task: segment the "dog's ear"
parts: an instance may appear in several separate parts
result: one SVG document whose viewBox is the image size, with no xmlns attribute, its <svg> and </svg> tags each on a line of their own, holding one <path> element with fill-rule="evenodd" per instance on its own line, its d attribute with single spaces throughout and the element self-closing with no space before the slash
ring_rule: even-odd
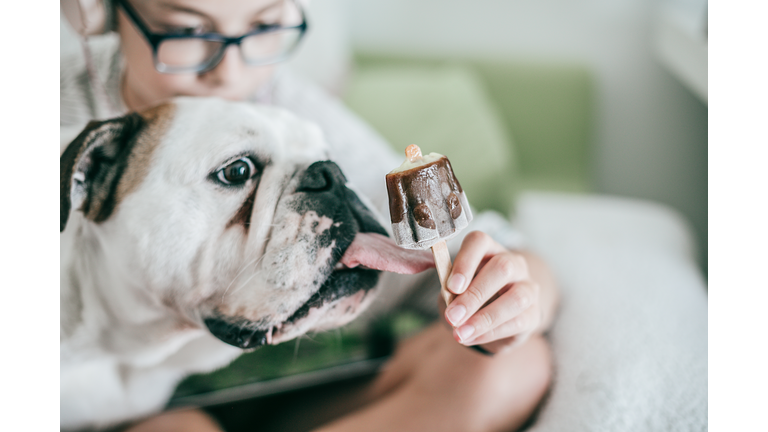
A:
<svg viewBox="0 0 768 432">
<path fill-rule="evenodd" d="M 60 158 L 60 233 L 65 228 L 71 208 L 80 209 L 86 217 L 96 222 L 106 220 L 114 209 L 115 203 L 114 195 L 121 176 L 125 168 L 138 132 L 145 126 L 145 120 L 137 114 L 130 114 L 123 117 L 104 121 L 92 121 L 86 127 L 69 145 Z"/>
</svg>

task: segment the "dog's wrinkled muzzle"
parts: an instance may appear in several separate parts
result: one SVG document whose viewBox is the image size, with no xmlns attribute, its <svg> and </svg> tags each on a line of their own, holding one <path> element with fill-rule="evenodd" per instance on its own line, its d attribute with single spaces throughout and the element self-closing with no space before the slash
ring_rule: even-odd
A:
<svg viewBox="0 0 768 432">
<path fill-rule="evenodd" d="M 268 331 L 251 328 L 240 323 L 235 324 L 219 318 L 207 318 L 203 321 L 212 334 L 221 340 L 231 345 L 243 348 L 252 348 L 261 346 L 266 344 Z"/>
<path fill-rule="evenodd" d="M 322 310 L 325 305 L 340 302 L 361 292 L 366 294 L 375 287 L 379 276 L 379 269 L 363 268 L 369 261 L 359 259 L 367 256 L 362 249 L 375 243 L 360 241 L 355 256 L 350 258 L 354 268 L 342 264 L 340 268 L 335 268 L 359 234 L 376 235 L 384 239 L 387 234 L 372 212 L 363 203 L 354 191 L 347 187 L 347 180 L 338 165 L 331 161 L 318 161 L 305 168 L 298 178 L 295 188 L 288 199 L 290 212 L 303 217 L 310 212 L 318 218 L 325 218 L 333 222 L 328 228 L 311 238 L 301 237 L 298 241 L 311 242 L 310 246 L 313 250 L 332 249 L 331 258 L 317 267 L 317 273 L 312 286 L 302 287 L 308 296 L 303 304 L 292 304 L 288 307 L 294 311 L 288 318 L 277 318 L 273 316 L 248 319 L 242 316 L 228 316 L 218 311 L 203 320 L 211 333 L 224 342 L 242 348 L 253 348 L 273 343 L 273 337 L 282 337 L 281 326 L 295 327 L 297 323 L 307 318 L 311 309 Z M 286 287 L 274 287 L 277 296 Z M 356 308 L 350 306 L 348 314 L 354 313 Z M 333 315 L 340 323 L 346 319 Z"/>
</svg>

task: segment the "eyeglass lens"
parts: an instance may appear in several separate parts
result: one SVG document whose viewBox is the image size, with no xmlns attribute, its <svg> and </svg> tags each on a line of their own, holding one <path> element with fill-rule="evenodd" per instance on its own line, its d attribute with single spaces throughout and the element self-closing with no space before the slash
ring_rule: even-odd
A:
<svg viewBox="0 0 768 432">
<path fill-rule="evenodd" d="M 302 21 L 302 14 L 296 2 L 288 1 L 283 4 L 280 22 L 281 27 L 249 36 L 240 41 L 240 52 L 243 59 L 248 65 L 261 65 L 277 62 L 288 56 L 301 40 L 303 29 L 295 27 L 300 25 Z M 220 41 L 197 38 L 169 38 L 162 41 L 157 48 L 157 66 L 168 72 L 179 71 L 199 70 L 206 68 L 219 61 L 223 55 L 224 43 Z"/>
<path fill-rule="evenodd" d="M 163 66 L 174 69 L 185 68 L 193 68 L 205 65 L 217 59 L 222 53 L 223 43 L 218 41 L 214 41 L 196 38 L 179 38 L 177 39 L 166 39 L 158 46 L 157 59 Z M 287 28 L 258 34 L 247 37 L 242 40 L 240 46 L 241 55 L 246 63 L 255 65 L 268 63 L 279 60 L 291 52 L 300 40 L 302 31 L 297 28 Z"/>
</svg>

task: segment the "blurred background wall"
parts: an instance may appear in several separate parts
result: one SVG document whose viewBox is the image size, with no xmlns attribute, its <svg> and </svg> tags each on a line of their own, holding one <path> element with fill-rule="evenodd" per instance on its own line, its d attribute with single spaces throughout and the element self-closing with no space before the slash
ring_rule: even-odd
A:
<svg viewBox="0 0 768 432">
<path fill-rule="evenodd" d="M 670 205 L 686 216 L 693 225 L 699 245 L 701 262 L 706 263 L 707 231 L 707 104 L 660 63 L 654 41 L 663 4 L 645 0 L 419 0 L 351 0 L 346 2 L 346 16 L 352 48 L 356 51 L 492 58 L 520 58 L 545 61 L 574 61 L 585 65 L 594 73 L 596 106 L 593 136 L 593 180 L 599 192 L 651 199 Z M 690 7 L 691 15 L 699 13 L 701 1 L 679 0 L 680 8 Z"/>
<path fill-rule="evenodd" d="M 661 10 L 671 6 L 683 11 L 691 28 L 705 21 L 705 0 L 473 0 L 313 0 L 309 3 L 311 34 L 291 66 L 335 93 L 341 93 L 355 53 L 364 53 L 579 63 L 593 73 L 595 108 L 592 136 L 592 182 L 597 192 L 650 199 L 667 204 L 681 212 L 692 223 L 698 243 L 702 265 L 706 268 L 707 246 L 707 119 L 706 86 L 703 95 L 693 90 L 661 61 L 657 42 Z M 62 21 L 61 36 L 61 55 L 79 53 L 74 36 Z"/>
</svg>

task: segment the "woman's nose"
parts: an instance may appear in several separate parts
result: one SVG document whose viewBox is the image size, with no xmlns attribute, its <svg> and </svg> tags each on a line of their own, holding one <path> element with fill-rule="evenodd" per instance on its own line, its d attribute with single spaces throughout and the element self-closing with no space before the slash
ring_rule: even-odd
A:
<svg viewBox="0 0 768 432">
<path fill-rule="evenodd" d="M 238 45 L 230 45 L 226 50 L 222 59 L 213 69 L 203 74 L 204 79 L 208 80 L 213 84 L 219 86 L 225 86 L 239 81 L 243 76 L 245 72 L 246 66 L 240 54 Z"/>
</svg>

